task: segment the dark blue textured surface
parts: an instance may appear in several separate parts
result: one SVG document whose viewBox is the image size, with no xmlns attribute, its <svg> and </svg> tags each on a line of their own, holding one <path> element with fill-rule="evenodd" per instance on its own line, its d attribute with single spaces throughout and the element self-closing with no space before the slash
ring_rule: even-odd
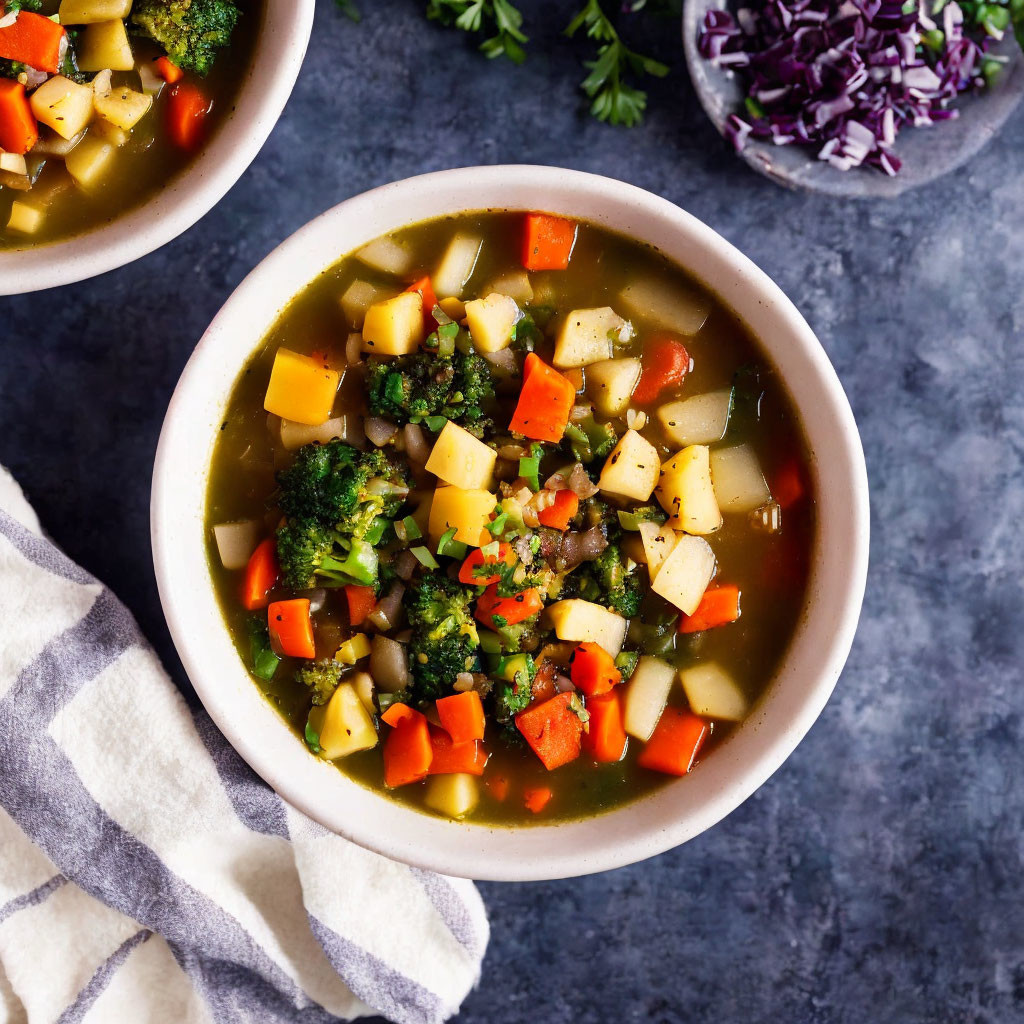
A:
<svg viewBox="0 0 1024 1024">
<path fill-rule="evenodd" d="M 631 133 L 603 127 L 582 116 L 574 95 L 580 50 L 556 34 L 574 4 L 524 3 L 537 39 L 525 68 L 483 60 L 459 39 L 424 22 L 414 0 L 365 0 L 366 21 L 354 28 L 322 0 L 308 61 L 286 115 L 256 163 L 221 205 L 177 242 L 126 269 L 56 292 L 0 300 L 0 460 L 16 474 L 56 541 L 124 598 L 187 691 L 158 607 L 148 541 L 149 476 L 163 410 L 193 344 L 231 289 L 268 250 L 325 207 L 369 187 L 428 169 L 498 161 L 558 163 L 626 179 L 679 203 L 728 237 L 782 284 L 818 332 L 847 388 L 864 435 L 873 493 L 872 569 L 862 626 L 847 671 L 822 718 L 786 766 L 750 801 L 709 833 L 651 862 L 580 881 L 484 887 L 495 928 L 481 986 L 466 1003 L 463 1022 L 743 1022 L 1005 1022 L 1024 1019 L 1024 786 L 1020 524 L 1024 519 L 1024 406 L 1020 389 L 1024 319 L 1024 110 L 968 169 L 888 204 L 862 205 L 785 193 L 735 161 L 703 118 L 680 70 L 654 87 L 648 123 Z M 674 24 L 647 32 L 654 50 L 669 59 L 679 51 Z"/>
</svg>

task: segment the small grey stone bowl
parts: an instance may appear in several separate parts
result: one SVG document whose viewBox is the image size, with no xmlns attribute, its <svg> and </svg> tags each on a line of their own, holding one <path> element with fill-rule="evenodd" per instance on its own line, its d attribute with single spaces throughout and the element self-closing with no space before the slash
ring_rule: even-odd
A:
<svg viewBox="0 0 1024 1024">
<path fill-rule="evenodd" d="M 956 101 L 959 117 L 928 128 L 907 129 L 901 132 L 894 148 L 903 163 L 900 173 L 891 177 L 875 169 L 857 168 L 843 172 L 816 158 L 812 148 L 795 146 L 778 146 L 751 138 L 739 155 L 752 167 L 782 186 L 848 198 L 893 197 L 955 169 L 975 155 L 1000 129 L 1024 95 L 1024 58 L 1010 32 L 992 52 L 1009 58 L 994 87 L 980 94 L 967 94 Z M 723 0 L 683 0 L 683 27 L 684 47 L 690 76 L 703 108 L 721 134 L 727 117 L 742 108 L 743 94 L 735 77 L 702 57 L 697 48 L 698 33 L 708 10 L 724 8 Z"/>
</svg>

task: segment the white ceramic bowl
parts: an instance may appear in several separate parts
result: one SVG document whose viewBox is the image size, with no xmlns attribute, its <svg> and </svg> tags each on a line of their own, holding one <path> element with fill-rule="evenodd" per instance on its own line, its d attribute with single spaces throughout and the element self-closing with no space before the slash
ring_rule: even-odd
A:
<svg viewBox="0 0 1024 1024">
<path fill-rule="evenodd" d="M 579 172 L 537 166 L 492 166 L 443 171 L 391 184 L 346 201 L 308 224 L 269 255 L 236 289 L 197 346 L 173 395 L 158 445 L 152 500 L 152 538 L 159 591 L 171 632 L 190 679 L 213 719 L 248 763 L 288 802 L 329 828 L 372 850 L 414 865 L 478 879 L 531 880 L 586 874 L 638 861 L 691 839 L 737 807 L 781 765 L 821 712 L 839 676 L 854 636 L 865 584 L 869 526 L 868 487 L 862 449 L 847 398 L 821 346 L 795 307 L 766 275 L 713 230 L 668 202 L 628 184 Z M 349 780 L 334 767 L 313 757 L 266 703 L 244 669 L 222 620 L 207 562 L 203 512 L 211 452 L 231 388 L 242 367 L 289 299 L 341 256 L 382 233 L 436 216 L 486 208 L 546 210 L 593 222 L 653 244 L 688 268 L 755 330 L 795 400 L 811 450 L 819 520 L 807 610 L 776 679 L 749 719 L 687 777 L 667 784 L 652 795 L 600 816 L 567 823 L 510 829 L 454 822 L 411 810 Z"/>
<path fill-rule="evenodd" d="M 19 294 L 76 282 L 124 266 L 173 240 L 205 215 L 231 188 L 252 162 L 280 117 L 299 72 L 312 29 L 314 0 L 266 0 L 263 23 L 257 37 L 255 50 L 235 106 L 191 165 L 142 205 L 109 224 L 64 241 L 0 251 L 0 295 Z"/>
</svg>

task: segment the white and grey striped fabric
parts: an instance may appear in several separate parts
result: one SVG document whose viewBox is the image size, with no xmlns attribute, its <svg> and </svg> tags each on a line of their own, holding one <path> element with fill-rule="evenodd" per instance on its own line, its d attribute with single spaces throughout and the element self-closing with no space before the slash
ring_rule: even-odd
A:
<svg viewBox="0 0 1024 1024">
<path fill-rule="evenodd" d="M 388 861 L 329 833 L 281 801 L 238 757 L 204 714 L 192 715 L 120 601 L 40 535 L 38 522 L 9 477 L 0 468 L 0 1022 L 114 1024 L 330 1022 L 378 1013 L 401 1024 L 440 1022 L 453 1014 L 477 979 L 489 932 L 482 903 L 472 883 L 423 872 Z"/>
</svg>

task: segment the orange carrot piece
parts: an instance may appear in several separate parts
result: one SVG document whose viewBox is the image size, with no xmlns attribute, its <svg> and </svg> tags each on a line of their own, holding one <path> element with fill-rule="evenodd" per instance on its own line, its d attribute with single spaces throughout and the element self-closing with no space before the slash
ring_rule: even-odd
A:
<svg viewBox="0 0 1024 1024">
<path fill-rule="evenodd" d="M 437 303 L 437 299 L 429 276 L 424 276 L 407 287 L 404 291 L 411 292 L 417 292 L 421 295 L 422 301 L 424 330 L 428 334 L 436 328 L 437 324 L 432 312 Z"/>
<path fill-rule="evenodd" d="M 279 573 L 275 538 L 271 537 L 261 542 L 252 553 L 246 568 L 242 586 L 241 599 L 243 606 L 250 611 L 266 607 L 268 603 L 268 593 L 276 583 Z"/>
<path fill-rule="evenodd" d="M 346 585 L 344 589 L 349 611 L 350 624 L 354 626 L 359 625 L 364 622 L 367 617 L 372 611 L 377 601 L 375 588 L 370 586 Z"/>
<path fill-rule="evenodd" d="M 496 616 L 504 619 L 505 625 L 514 625 L 529 618 L 543 610 L 543 602 L 538 591 L 533 587 L 511 597 L 504 598 L 497 596 L 497 584 L 488 587 L 484 593 L 477 600 L 475 615 L 478 621 L 492 629 L 501 628 L 495 621 Z"/>
<path fill-rule="evenodd" d="M 583 748 L 597 763 L 615 763 L 621 760 L 625 752 L 627 740 L 624 725 L 621 701 L 618 691 L 614 690 L 606 694 L 592 697 L 587 700 L 587 710 L 590 715 L 588 731 L 583 734 L 582 741 Z"/>
<path fill-rule="evenodd" d="M 38 126 L 22 83 L 9 79 L 0 78 L 0 149 L 13 154 L 23 155 L 32 149 L 38 139 Z"/>
<path fill-rule="evenodd" d="M 682 776 L 690 771 L 708 734 L 708 724 L 693 713 L 676 708 L 668 707 L 664 711 L 652 735 L 637 758 L 637 763 L 646 768 L 664 773 Z"/>
<path fill-rule="evenodd" d="M 398 727 L 401 723 L 421 714 L 407 704 L 403 703 L 393 703 L 381 714 L 381 720 L 388 725 L 392 727 Z"/>
<path fill-rule="evenodd" d="M 528 353 L 524 365 L 523 382 L 515 412 L 509 427 L 510 431 L 535 440 L 557 442 L 561 440 L 575 399 L 576 393 L 572 383 L 533 353 Z"/>
<path fill-rule="evenodd" d="M 394 788 L 422 780 L 430 770 L 433 754 L 427 720 L 421 713 L 409 709 L 410 713 L 394 728 L 389 731 L 383 746 L 384 777 L 386 786 Z"/>
<path fill-rule="evenodd" d="M 571 521 L 577 514 L 579 507 L 579 498 L 574 492 L 568 489 L 556 491 L 554 503 L 538 512 L 538 520 L 544 526 L 563 531 L 567 530 Z"/>
<path fill-rule="evenodd" d="M 574 685 L 589 697 L 607 693 L 622 680 L 621 671 L 616 667 L 613 657 L 597 643 L 588 641 L 579 644 L 572 653 L 570 660 L 570 677 Z"/>
<path fill-rule="evenodd" d="M 195 150 L 202 142 L 206 133 L 206 120 L 213 107 L 213 101 L 208 97 L 194 84 L 187 82 L 180 82 L 171 87 L 167 108 L 167 128 L 169 136 L 178 147 L 190 151 Z"/>
<path fill-rule="evenodd" d="M 296 598 L 271 603 L 268 607 L 268 626 L 272 648 L 281 654 L 292 657 L 310 659 L 315 658 L 315 646 L 309 599 Z"/>
<path fill-rule="evenodd" d="M 640 377 L 632 395 L 632 400 L 637 404 L 646 405 L 656 401 L 665 390 L 682 384 L 689 370 L 690 364 L 690 357 L 684 345 L 672 335 L 656 334 L 649 339 L 641 356 L 642 368 Z"/>
<path fill-rule="evenodd" d="M 432 759 L 428 771 L 429 775 L 461 773 L 471 774 L 479 776 L 483 774 L 488 758 L 488 753 L 480 742 L 476 740 L 460 743 L 454 742 L 447 732 L 441 729 L 431 726 L 429 732 L 432 751 Z"/>
<path fill-rule="evenodd" d="M 461 744 L 483 739 L 485 730 L 485 717 L 480 695 L 474 691 L 467 691 L 436 700 L 436 709 L 442 726 L 454 743 Z"/>
<path fill-rule="evenodd" d="M 786 464 L 775 479 L 771 488 L 772 496 L 782 509 L 787 509 L 799 502 L 806 492 L 800 465 L 795 459 L 791 459 Z"/>
<path fill-rule="evenodd" d="M 491 794 L 495 800 L 502 802 L 507 798 L 509 790 L 509 781 L 507 777 L 502 775 L 497 775 L 485 780 L 485 784 Z"/>
<path fill-rule="evenodd" d="M 11 24 L 0 29 L 0 57 L 25 64 L 34 69 L 55 74 L 60 68 L 61 48 L 67 32 L 62 26 L 41 15 L 22 10 Z"/>
<path fill-rule="evenodd" d="M 682 615 L 679 622 L 678 631 L 685 634 L 695 633 L 736 621 L 740 615 L 740 589 L 734 584 L 724 584 L 719 586 L 709 587 L 705 592 L 696 610 L 690 615 Z"/>
<path fill-rule="evenodd" d="M 524 268 L 531 271 L 546 270 L 564 270 L 568 266 L 576 239 L 577 229 L 576 223 L 568 219 L 540 213 L 528 213 L 525 218 L 522 260 Z"/>
<path fill-rule="evenodd" d="M 463 563 L 459 571 L 459 581 L 467 585 L 489 586 L 496 583 L 501 579 L 500 575 L 479 574 L 475 571 L 486 565 L 498 565 L 503 563 L 510 566 L 515 563 L 516 557 L 511 545 L 505 542 L 500 542 L 497 556 L 485 556 L 480 548 L 473 549 Z"/>
<path fill-rule="evenodd" d="M 532 813 L 536 814 L 543 810 L 553 797 L 553 791 L 548 787 L 530 787 L 524 790 L 524 806 Z"/>
<path fill-rule="evenodd" d="M 176 65 L 166 56 L 160 56 L 155 62 L 155 73 L 167 83 L 173 85 L 180 81 L 184 76 L 184 71 Z"/>
<path fill-rule="evenodd" d="M 562 693 L 543 703 L 531 707 L 517 715 L 515 719 L 517 728 L 548 770 L 553 770 L 578 758 L 581 751 L 581 739 L 583 724 L 578 715 L 569 707 L 575 696 L 571 693 Z"/>
</svg>

